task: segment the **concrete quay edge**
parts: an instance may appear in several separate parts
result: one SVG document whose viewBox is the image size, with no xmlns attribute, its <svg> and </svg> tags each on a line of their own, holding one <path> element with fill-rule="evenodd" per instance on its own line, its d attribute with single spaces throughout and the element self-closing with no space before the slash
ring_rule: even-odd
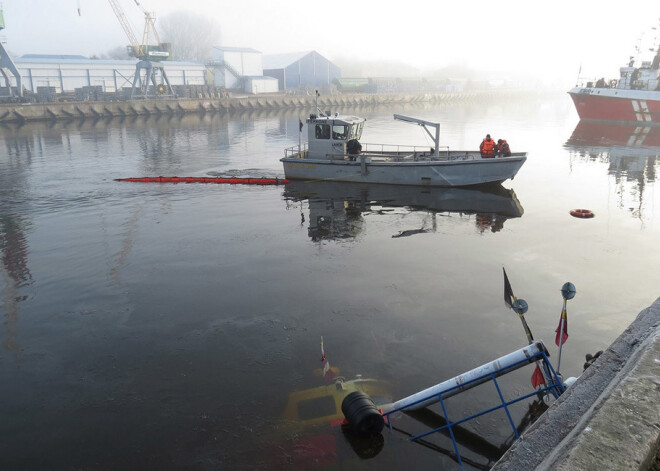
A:
<svg viewBox="0 0 660 471">
<path fill-rule="evenodd" d="M 491 469 L 495 471 L 598 470 L 608 469 L 646 471 L 654 461 L 660 448 L 660 297 L 652 305 L 641 311 L 634 321 L 580 377 L 513 445 Z"/>
</svg>

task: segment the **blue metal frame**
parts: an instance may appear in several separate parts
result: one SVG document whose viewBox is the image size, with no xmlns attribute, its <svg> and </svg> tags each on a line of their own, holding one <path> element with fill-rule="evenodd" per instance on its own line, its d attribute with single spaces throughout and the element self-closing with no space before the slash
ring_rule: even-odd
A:
<svg viewBox="0 0 660 471">
<path fill-rule="evenodd" d="M 508 407 L 513 404 L 544 392 L 549 391 L 557 398 L 565 391 L 561 379 L 552 366 L 545 352 L 539 352 L 529 358 L 484 375 L 446 390 L 439 394 L 430 395 L 403 407 L 395 409 L 383 414 L 386 418 L 390 431 L 392 431 L 392 423 L 390 419 L 391 414 L 407 409 L 414 405 L 428 400 L 433 397 L 437 397 L 442 407 L 444 417 L 447 423 L 443 426 L 409 438 L 408 441 L 414 441 L 440 431 L 448 429 L 459 464 L 462 468 L 462 461 L 454 435 L 452 427 L 489 413 L 504 408 L 516 439 L 520 438 L 514 423 Z M 442 396 L 457 389 L 465 389 L 466 385 L 484 380 L 489 377 L 494 383 L 500 398 L 501 404 L 487 409 L 454 422 L 449 419 Z M 514 371 L 513 367 L 523 366 L 542 360 L 544 376 L 546 380 L 546 386 L 525 395 L 509 401 L 505 400 L 496 378 L 498 373 L 504 370 Z"/>
</svg>

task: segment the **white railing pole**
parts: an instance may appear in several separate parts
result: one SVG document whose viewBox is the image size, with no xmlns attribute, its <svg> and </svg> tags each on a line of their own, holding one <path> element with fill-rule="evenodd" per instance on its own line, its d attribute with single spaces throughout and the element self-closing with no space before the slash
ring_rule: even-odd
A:
<svg viewBox="0 0 660 471">
<path fill-rule="evenodd" d="M 538 355 L 542 352 L 547 352 L 544 345 L 540 340 L 529 345 L 469 371 L 388 405 L 383 406 L 384 413 L 398 409 L 417 410 L 439 402 L 439 397 L 447 398 L 490 380 L 489 374 L 500 376 L 539 360 Z"/>
</svg>

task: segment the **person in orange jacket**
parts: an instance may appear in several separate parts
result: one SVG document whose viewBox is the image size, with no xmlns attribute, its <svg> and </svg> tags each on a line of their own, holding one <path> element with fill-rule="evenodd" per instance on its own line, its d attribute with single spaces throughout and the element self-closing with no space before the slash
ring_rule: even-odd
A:
<svg viewBox="0 0 660 471">
<path fill-rule="evenodd" d="M 495 157 L 496 149 L 496 144 L 495 142 L 488 133 L 480 145 L 480 152 L 482 158 L 491 158 Z"/>
<path fill-rule="evenodd" d="M 502 156 L 507 157 L 511 156 L 511 152 L 510 147 L 506 140 L 500 138 L 497 142 L 496 150 L 496 154 Z"/>
</svg>

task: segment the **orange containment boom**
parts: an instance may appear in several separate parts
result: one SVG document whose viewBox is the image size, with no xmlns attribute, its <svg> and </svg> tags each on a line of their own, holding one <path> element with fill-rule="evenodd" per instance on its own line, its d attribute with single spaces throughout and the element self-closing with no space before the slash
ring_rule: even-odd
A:
<svg viewBox="0 0 660 471">
<path fill-rule="evenodd" d="M 167 183 L 206 183 L 229 184 L 264 185 L 277 185 L 289 183 L 289 181 L 285 179 L 275 178 L 249 178 L 227 177 L 149 177 L 129 178 L 115 179 L 115 181 L 140 182 Z"/>
</svg>

